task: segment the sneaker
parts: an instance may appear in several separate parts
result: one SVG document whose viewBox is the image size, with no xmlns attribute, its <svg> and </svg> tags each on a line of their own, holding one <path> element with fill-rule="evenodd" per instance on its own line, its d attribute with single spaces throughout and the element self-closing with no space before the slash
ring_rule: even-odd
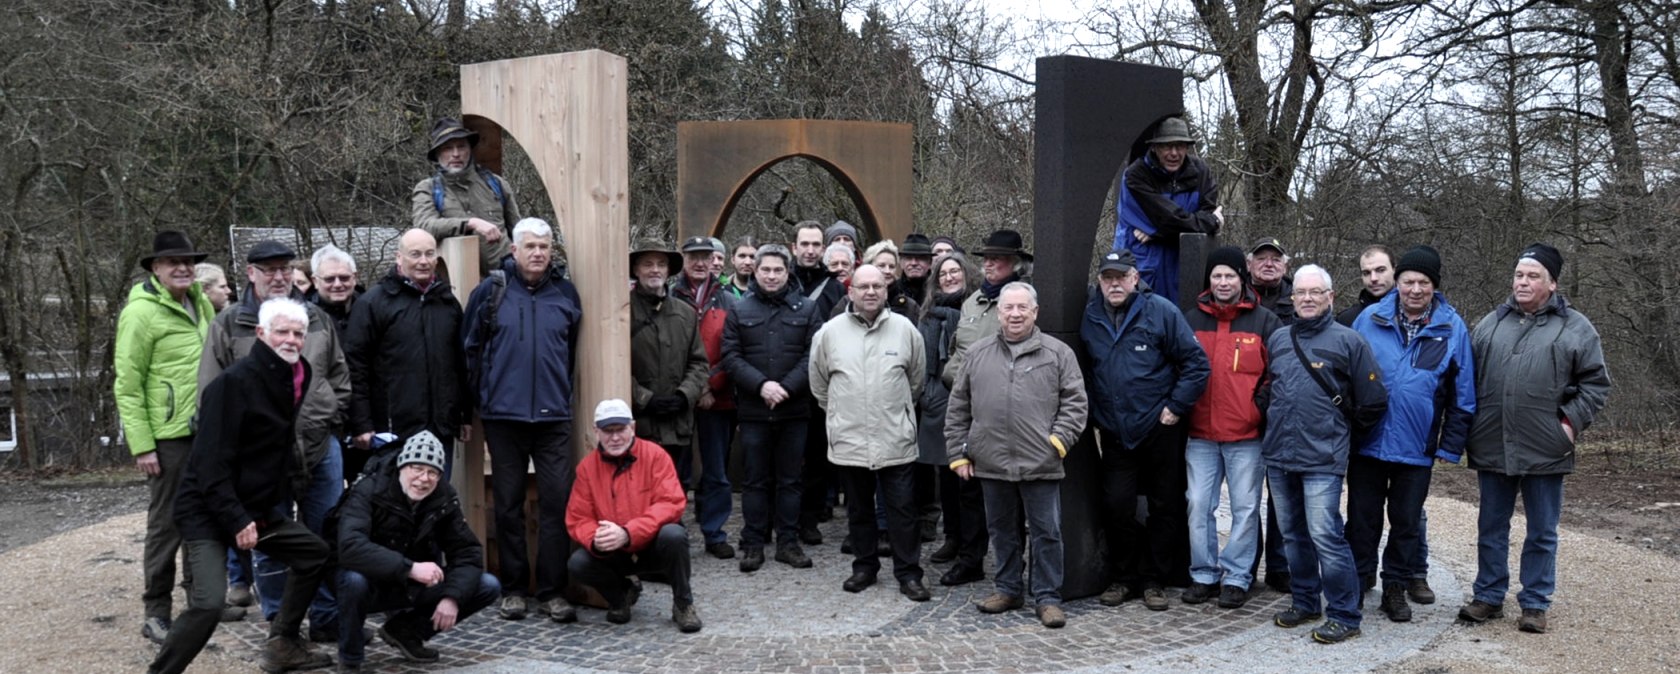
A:
<svg viewBox="0 0 1680 674">
<path fill-rule="evenodd" d="M 145 619 L 141 632 L 144 637 L 156 644 L 162 645 L 166 639 L 171 626 L 171 620 L 166 617 L 153 616 Z"/>
<path fill-rule="evenodd" d="M 1287 594 L 1291 592 L 1290 585 L 1290 574 L 1286 571 L 1268 571 L 1265 575 L 1263 581 L 1264 585 L 1273 590 L 1278 592 Z"/>
<path fill-rule="evenodd" d="M 1540 634 L 1546 633 L 1548 628 L 1547 617 L 1547 611 L 1543 609 L 1524 608 L 1518 621 L 1518 627 L 1520 631 L 1529 633 Z"/>
<path fill-rule="evenodd" d="M 1406 591 L 1411 601 L 1424 605 L 1433 604 L 1436 600 L 1436 596 L 1425 578 L 1414 578 L 1409 581 L 1407 585 Z"/>
<path fill-rule="evenodd" d="M 729 559 L 735 557 L 735 550 L 727 541 L 722 542 L 710 543 L 705 545 L 705 552 L 717 559 Z"/>
<path fill-rule="evenodd" d="M 226 596 L 226 601 L 229 605 L 241 607 L 248 607 L 253 603 L 254 597 L 248 584 L 244 583 L 233 583 L 228 586 Z"/>
<path fill-rule="evenodd" d="M 1396 582 L 1394 583 L 1386 583 L 1383 591 L 1380 609 L 1392 622 L 1408 622 L 1412 620 L 1412 611 L 1407 601 L 1407 595 L 1404 584 Z"/>
<path fill-rule="evenodd" d="M 632 607 L 627 601 L 624 605 L 615 607 L 610 607 L 606 613 L 606 619 L 609 623 L 616 624 L 626 624 L 632 620 Z"/>
<path fill-rule="evenodd" d="M 939 564 L 948 563 L 955 560 L 958 554 L 959 548 L 959 543 L 953 538 L 948 537 L 943 544 L 930 555 L 929 562 Z"/>
<path fill-rule="evenodd" d="M 692 633 L 701 631 L 703 624 L 693 603 L 682 605 L 673 605 L 672 614 L 672 620 L 677 623 L 680 631 L 684 633 Z"/>
<path fill-rule="evenodd" d="M 762 567 L 765 561 L 762 548 L 742 548 L 742 558 L 738 565 L 741 572 L 748 573 L 756 571 Z"/>
<path fill-rule="evenodd" d="M 1248 599 L 1248 591 L 1231 585 L 1223 585 L 1220 589 L 1217 605 L 1221 608 L 1228 609 L 1242 608 Z"/>
<path fill-rule="evenodd" d="M 278 636 L 270 636 L 265 643 L 258 662 L 260 669 L 265 672 L 274 673 L 296 670 L 307 670 L 324 668 L 333 664 L 334 658 L 326 653 L 313 651 L 307 642 L 298 637 Z"/>
<path fill-rule="evenodd" d="M 539 610 L 550 618 L 554 623 L 569 623 L 577 621 L 577 611 L 564 597 L 557 596 L 540 603 Z"/>
<path fill-rule="evenodd" d="M 1274 614 L 1274 625 L 1285 628 L 1292 628 L 1322 619 L 1322 614 L 1317 612 L 1308 612 L 1295 606 Z"/>
<path fill-rule="evenodd" d="M 798 544 L 780 546 L 775 555 L 775 560 L 783 563 L 793 568 L 811 568 L 813 563 Z"/>
<path fill-rule="evenodd" d="M 824 537 L 815 523 L 801 526 L 799 530 L 798 537 L 801 543 L 805 545 L 821 545 Z"/>
<path fill-rule="evenodd" d="M 1204 603 L 1213 597 L 1217 590 L 1215 585 L 1196 582 L 1192 582 L 1181 595 L 1181 602 L 1188 604 L 1199 604 Z"/>
<path fill-rule="evenodd" d="M 219 621 L 224 623 L 241 621 L 245 618 L 247 611 L 246 607 L 229 605 L 223 607 L 219 616 Z"/>
<path fill-rule="evenodd" d="M 1066 623 L 1066 617 L 1064 612 L 1059 605 L 1040 605 L 1036 609 L 1037 615 L 1042 625 L 1047 628 L 1056 629 L 1064 627 Z"/>
<path fill-rule="evenodd" d="M 996 614 L 1018 609 L 1025 605 L 1022 596 L 1013 596 L 995 593 L 980 601 L 976 606 L 981 613 Z"/>
<path fill-rule="evenodd" d="M 1336 644 L 1357 637 L 1361 634 L 1360 628 L 1350 627 L 1334 620 L 1326 620 L 1323 624 L 1312 631 L 1311 636 L 1315 642 L 1327 644 Z"/>
<path fill-rule="evenodd" d="M 1459 620 L 1473 624 L 1481 624 L 1493 619 L 1499 619 L 1503 617 L 1502 606 L 1487 603 L 1480 600 L 1474 600 L 1469 604 L 1462 607 L 1457 616 Z"/>
<path fill-rule="evenodd" d="M 1099 602 L 1106 606 L 1118 606 L 1131 599 L 1137 598 L 1143 595 L 1134 587 L 1124 583 L 1117 583 L 1112 585 L 1099 596 Z"/>
<path fill-rule="evenodd" d="M 498 614 L 501 619 L 517 621 L 526 618 L 528 611 L 528 605 L 525 597 L 520 595 L 507 595 L 501 598 Z"/>
<path fill-rule="evenodd" d="M 1145 605 L 1149 610 L 1158 611 L 1163 611 L 1168 609 L 1170 605 L 1165 592 L 1164 588 L 1156 584 L 1150 584 L 1144 589 L 1143 598 Z"/>
<path fill-rule="evenodd" d="M 407 659 L 414 662 L 430 663 L 439 660 L 439 652 L 426 646 L 418 636 L 400 629 L 392 625 L 389 619 L 386 624 L 381 626 L 377 631 L 377 635 L 382 641 L 396 649 Z"/>
</svg>

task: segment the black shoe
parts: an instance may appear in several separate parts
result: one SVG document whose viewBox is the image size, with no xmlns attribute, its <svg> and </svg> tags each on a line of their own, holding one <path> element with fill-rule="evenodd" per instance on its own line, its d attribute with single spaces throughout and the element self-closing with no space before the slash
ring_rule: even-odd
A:
<svg viewBox="0 0 1680 674">
<path fill-rule="evenodd" d="M 1362 591 L 1368 591 L 1376 587 L 1377 579 L 1375 575 L 1360 575 L 1360 587 Z"/>
<path fill-rule="evenodd" d="M 710 555 L 718 559 L 729 559 L 735 556 L 735 549 L 727 542 L 719 542 L 715 543 L 710 543 L 705 545 L 705 551 Z"/>
<path fill-rule="evenodd" d="M 811 568 L 814 564 L 798 545 L 787 545 L 779 547 L 774 558 L 778 561 L 788 565 L 794 568 Z"/>
<path fill-rule="evenodd" d="M 1473 624 L 1480 624 L 1495 619 L 1503 618 L 1502 606 L 1490 604 L 1479 600 L 1474 600 L 1469 604 L 1462 607 L 1457 616 L 1460 621 Z"/>
<path fill-rule="evenodd" d="M 920 602 L 924 602 L 931 599 L 931 593 L 920 580 L 909 580 L 900 584 L 900 593 L 913 601 Z"/>
<path fill-rule="evenodd" d="M 1300 608 L 1292 607 L 1284 611 L 1274 614 L 1274 625 L 1285 628 L 1292 628 L 1322 619 L 1322 613 L 1312 612 L 1310 613 Z"/>
<path fill-rule="evenodd" d="M 1523 608 L 1518 621 L 1518 629 L 1524 633 L 1545 634 L 1548 629 L 1547 611 L 1543 609 Z"/>
<path fill-rule="evenodd" d="M 1348 626 L 1333 620 L 1327 620 L 1324 624 L 1312 631 L 1311 636 L 1314 641 L 1326 644 L 1336 644 L 1360 636 L 1361 632 L 1359 628 Z"/>
<path fill-rule="evenodd" d="M 823 536 L 815 523 L 801 526 L 798 535 L 800 542 L 805 545 L 821 545 L 823 542 Z"/>
<path fill-rule="evenodd" d="M 1392 622 L 1408 622 L 1412 620 L 1412 611 L 1407 601 L 1405 586 L 1401 583 L 1386 583 L 1383 591 L 1380 609 Z"/>
<path fill-rule="evenodd" d="M 1129 600 L 1143 597 L 1142 587 L 1126 583 L 1114 583 L 1099 596 L 1099 603 L 1105 606 L 1118 606 Z"/>
<path fill-rule="evenodd" d="M 622 606 L 610 607 L 606 613 L 606 619 L 609 623 L 616 624 L 626 624 L 631 621 L 633 613 L 631 605 L 627 602 Z"/>
<path fill-rule="evenodd" d="M 930 563 L 943 564 L 955 560 L 958 554 L 959 546 L 958 542 L 953 538 L 948 537 L 943 544 L 930 555 L 929 559 Z"/>
<path fill-rule="evenodd" d="M 439 657 L 439 652 L 426 646 L 418 636 L 393 627 L 388 619 L 386 624 L 380 627 L 377 633 L 378 637 L 387 644 L 395 648 L 411 661 L 428 663 L 437 661 Z"/>
<path fill-rule="evenodd" d="M 847 536 L 843 541 L 841 546 L 840 553 L 843 555 L 853 555 L 853 548 L 850 536 Z"/>
<path fill-rule="evenodd" d="M 1217 604 L 1220 608 L 1231 609 L 1240 608 L 1245 605 L 1248 598 L 1248 591 L 1231 585 L 1225 585 L 1221 587 Z"/>
<path fill-rule="evenodd" d="M 1269 588 L 1278 592 L 1287 594 L 1291 592 L 1290 587 L 1290 576 L 1288 572 L 1269 572 L 1265 574 L 1263 582 Z"/>
<path fill-rule="evenodd" d="M 937 539 L 938 531 L 937 522 L 924 520 L 921 524 L 920 533 L 920 541 L 924 543 L 931 542 Z"/>
<path fill-rule="evenodd" d="M 154 643 L 160 645 L 164 643 L 171 628 L 171 620 L 167 617 L 161 617 L 153 616 L 146 619 L 143 624 L 142 631 L 143 636 Z"/>
<path fill-rule="evenodd" d="M 1217 590 L 1216 586 L 1197 582 L 1192 582 L 1181 595 L 1181 602 L 1188 604 L 1201 604 L 1211 599 Z"/>
<path fill-rule="evenodd" d="M 1436 596 L 1425 578 L 1414 578 L 1409 581 L 1407 585 L 1407 593 L 1411 601 L 1424 605 L 1433 604 L 1436 600 Z"/>
<path fill-rule="evenodd" d="M 944 586 L 958 586 L 986 579 L 982 569 L 958 565 L 953 567 L 940 577 L 939 583 Z"/>
<path fill-rule="evenodd" d="M 759 570 L 763 566 L 765 559 L 762 548 L 743 548 L 741 561 L 739 563 L 739 568 L 741 572 L 748 573 Z"/>
<path fill-rule="evenodd" d="M 857 593 L 876 583 L 877 579 L 876 575 L 862 571 L 856 571 L 848 579 L 843 582 L 842 587 L 846 592 Z"/>
</svg>

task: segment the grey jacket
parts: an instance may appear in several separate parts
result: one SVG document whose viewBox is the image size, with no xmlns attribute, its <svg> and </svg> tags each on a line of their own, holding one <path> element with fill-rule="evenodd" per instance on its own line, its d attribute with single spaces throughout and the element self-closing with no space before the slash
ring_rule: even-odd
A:
<svg viewBox="0 0 1680 674">
<path fill-rule="evenodd" d="M 1058 480 L 1064 477 L 1062 458 L 1083 433 L 1087 422 L 1088 401 L 1080 366 L 1071 347 L 1035 329 L 1025 340 L 1010 345 L 996 332 L 969 346 L 965 362 L 956 376 L 948 407 L 945 430 L 948 456 L 953 468 L 972 463 L 976 477 L 1009 481 Z"/>
<path fill-rule="evenodd" d="M 1611 386 L 1599 336 L 1593 324 L 1557 293 L 1551 301 L 1532 316 L 1524 315 L 1512 300 L 1495 308 L 1478 323 L 1470 335 L 1476 375 L 1477 410 L 1468 439 L 1468 464 L 1471 468 L 1515 476 L 1572 473 L 1576 459 L 1575 446 L 1563 432 L 1562 423 L 1566 418 L 1579 438 L 1605 405 Z"/>
<path fill-rule="evenodd" d="M 982 291 L 976 290 L 963 302 L 961 319 L 956 330 L 951 355 L 942 373 L 942 378 L 947 387 L 954 387 L 954 381 L 963 368 L 966 352 L 972 345 L 984 338 L 998 333 L 1000 326 L 996 299 L 985 297 Z"/>
<path fill-rule="evenodd" d="M 1379 423 L 1387 408 L 1387 392 L 1382 379 L 1382 369 L 1364 338 L 1352 329 L 1335 322 L 1328 311 L 1315 319 L 1297 319 L 1294 324 L 1274 331 L 1268 339 L 1267 367 L 1270 385 L 1262 453 L 1267 466 L 1291 472 L 1345 475 L 1356 423 L 1366 429 Z M 1315 372 L 1328 378 L 1339 395 L 1349 399 L 1353 419 L 1349 419 L 1315 379 Z M 1296 353 L 1292 331 L 1296 331 L 1312 369 L 1303 366 L 1302 360 Z"/>
</svg>

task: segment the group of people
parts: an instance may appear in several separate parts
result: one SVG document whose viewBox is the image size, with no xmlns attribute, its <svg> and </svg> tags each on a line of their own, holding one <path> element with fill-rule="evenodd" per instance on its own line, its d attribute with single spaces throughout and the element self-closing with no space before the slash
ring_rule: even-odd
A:
<svg viewBox="0 0 1680 674">
<path fill-rule="evenodd" d="M 690 491 L 704 552 L 754 573 L 770 558 L 797 569 L 814 566 L 803 548 L 824 543 L 819 525 L 844 496 L 850 593 L 875 585 L 885 556 L 906 599 L 930 600 L 920 546 L 945 534 L 928 562 L 950 565 L 938 582 L 951 587 L 983 580 L 987 548 L 995 555 L 994 590 L 977 608 L 993 614 L 1032 606 L 1043 626 L 1062 627 L 1062 464 L 1070 451 L 1099 451 L 1111 585 L 1099 601 L 1168 610 L 1168 588 L 1181 587 L 1180 601 L 1242 607 L 1258 578 L 1295 598 L 1274 620 L 1285 628 L 1319 621 L 1312 638 L 1332 644 L 1359 634 L 1363 591 L 1381 585 L 1383 613 L 1409 621 L 1409 602 L 1429 602 L 1424 504 L 1432 463 L 1468 460 L 1482 481 L 1476 598 L 1459 615 L 1474 623 L 1502 617 L 1512 505 L 1521 494 L 1530 525 L 1521 565 L 1521 629 L 1546 631 L 1563 475 L 1572 470 L 1574 440 L 1603 406 L 1610 383 L 1593 325 L 1556 293 L 1562 254 L 1540 243 L 1518 256 L 1511 297 L 1470 329 L 1441 292 L 1442 259 L 1425 245 L 1395 257 L 1379 245 L 1360 256 L 1364 291 L 1338 316 L 1330 273 L 1313 264 L 1289 274 L 1287 249 L 1274 237 L 1212 251 L 1195 304 L 1186 311 L 1151 282 L 1177 278 L 1176 234 L 1219 230 L 1216 191 L 1184 128 L 1163 124 L 1146 157 L 1125 171 L 1116 248 L 1101 258 L 1075 345 L 1041 332 L 1031 255 L 1017 231 L 997 229 L 969 254 L 951 238 L 916 234 L 867 246 L 850 223 L 799 222 L 789 243 L 692 237 L 679 246 L 641 241 L 630 251 L 631 397 L 593 402 L 594 453 L 570 456 L 581 305 L 557 231 L 539 218 L 522 218 L 508 183 L 472 161 L 476 134 L 454 120 L 439 120 L 427 155 L 437 170 L 413 189 L 413 228 L 401 235 L 391 271 L 361 291 L 354 258 L 329 244 L 313 254 L 309 294 L 293 283 L 294 250 L 276 241 L 258 242 L 246 252 L 248 282 L 238 298 L 194 267 L 207 257 L 178 232 L 159 232 L 117 326 L 115 392 L 129 446 L 152 488 L 145 556 L 145 636 L 163 645 L 152 671 L 181 671 L 253 587 L 271 632 L 258 664 L 266 671 L 321 667 L 333 661 L 307 641 L 337 642 L 339 668 L 353 672 L 365 658 L 365 616 L 390 611 L 377 636 L 415 662 L 438 658 L 425 641 L 491 605 L 507 621 L 538 613 L 563 624 L 579 618 L 564 592 L 574 583 L 596 588 L 613 623 L 631 621 L 642 575 L 671 583 L 671 618 L 683 632 L 700 631 L 684 517 Z M 491 574 L 449 481 L 453 440 L 469 440 L 478 416 L 490 456 L 498 573 Z M 438 266 L 439 237 L 478 236 L 485 275 L 462 306 Z M 731 545 L 730 453 L 738 446 L 744 468 L 741 529 Z M 524 500 L 534 477 L 538 519 L 535 564 L 528 563 Z M 1231 535 L 1222 549 L 1214 520 L 1222 484 L 1230 493 Z M 170 617 L 178 548 L 189 607 Z M 1345 537 L 1340 505 L 1344 481 L 1350 493 Z"/>
</svg>

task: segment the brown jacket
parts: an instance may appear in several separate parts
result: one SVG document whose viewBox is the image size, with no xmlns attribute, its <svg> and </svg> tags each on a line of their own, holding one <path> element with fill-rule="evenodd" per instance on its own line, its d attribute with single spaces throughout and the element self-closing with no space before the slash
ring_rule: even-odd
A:
<svg viewBox="0 0 1680 674">
<path fill-rule="evenodd" d="M 686 302 L 673 296 L 653 297 L 632 290 L 631 305 L 633 399 L 637 435 L 663 445 L 687 445 L 692 439 L 694 406 L 707 387 L 708 361 L 697 327 L 697 313 Z M 654 395 L 681 393 L 686 401 L 686 407 L 676 415 L 653 416 L 644 409 Z"/>
<path fill-rule="evenodd" d="M 1026 339 L 1014 344 L 1006 343 L 998 332 L 981 339 L 968 348 L 965 363 L 956 376 L 948 407 L 945 430 L 948 456 L 953 468 L 972 462 L 976 477 L 1010 481 L 1047 480 L 1064 478 L 1062 459 L 1082 434 L 1087 422 L 1087 397 L 1080 367 L 1072 348 L 1036 329 Z"/>
<path fill-rule="evenodd" d="M 477 217 L 497 225 L 502 231 L 502 238 L 489 244 L 480 236 L 480 278 L 500 267 L 500 261 L 509 254 L 512 229 L 522 217 L 512 187 L 504 177 L 486 172 L 498 182 L 505 199 L 498 197 L 480 172 L 478 165 L 474 164 L 458 176 L 443 176 L 437 173 L 417 183 L 411 194 L 411 215 L 413 227 L 426 230 L 441 242 L 444 238 L 474 235 L 465 225 L 470 218 Z M 434 180 L 444 180 L 442 210 L 437 207 L 434 191 Z"/>
</svg>

